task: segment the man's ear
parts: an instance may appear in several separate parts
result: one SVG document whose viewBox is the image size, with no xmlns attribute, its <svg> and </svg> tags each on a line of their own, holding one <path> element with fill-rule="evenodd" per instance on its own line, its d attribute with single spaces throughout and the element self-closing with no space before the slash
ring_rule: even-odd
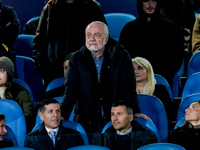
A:
<svg viewBox="0 0 200 150">
<path fill-rule="evenodd" d="M 40 118 L 43 122 L 44 117 L 43 119 L 43 113 L 39 111 L 39 113 L 38 113 L 40 117 Z"/>
<path fill-rule="evenodd" d="M 133 114 L 129 114 L 129 121 L 132 121 L 134 116 Z"/>
</svg>

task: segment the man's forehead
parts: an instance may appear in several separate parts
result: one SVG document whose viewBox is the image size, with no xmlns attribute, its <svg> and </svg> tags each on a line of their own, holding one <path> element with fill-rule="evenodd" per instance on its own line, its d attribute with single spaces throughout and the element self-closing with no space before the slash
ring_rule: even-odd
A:
<svg viewBox="0 0 200 150">
<path fill-rule="evenodd" d="M 58 103 L 52 103 L 44 106 L 48 109 L 60 109 L 60 104 Z"/>
</svg>

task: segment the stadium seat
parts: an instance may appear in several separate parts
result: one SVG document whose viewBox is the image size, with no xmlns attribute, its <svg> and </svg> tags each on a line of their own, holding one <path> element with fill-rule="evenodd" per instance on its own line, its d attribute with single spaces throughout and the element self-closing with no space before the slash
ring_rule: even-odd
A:
<svg viewBox="0 0 200 150">
<path fill-rule="evenodd" d="M 187 80 L 193 73 L 200 72 L 200 64 L 199 66 L 200 62 L 200 58 L 199 60 L 200 56 L 200 51 L 197 51 L 196 53 L 192 55 L 188 63 L 187 70 Z"/>
<path fill-rule="evenodd" d="M 31 18 L 25 23 L 27 24 L 31 22 L 39 19 L 40 17 L 41 16 L 36 16 Z"/>
<path fill-rule="evenodd" d="M 17 38 L 14 43 L 14 47 L 16 52 L 16 55 L 25 56 L 32 58 L 33 58 L 33 41 L 35 36 L 33 35 L 23 34 L 19 34 Z"/>
<path fill-rule="evenodd" d="M 33 101 L 34 107 L 36 107 L 36 103 L 35 103 L 32 91 L 27 83 L 23 80 L 15 78 L 13 78 L 13 82 L 14 82 L 20 85 L 26 89 L 27 89 L 27 90 L 31 96 L 31 98 Z"/>
<path fill-rule="evenodd" d="M 177 113 L 177 117 L 176 121 L 178 122 L 181 118 L 185 117 L 185 111 L 188 107 L 189 109 L 190 104 L 196 101 L 199 101 L 200 99 L 200 93 L 195 93 L 197 94 L 193 94 L 186 97 L 182 100 L 179 106 Z"/>
<path fill-rule="evenodd" d="M 24 141 L 26 134 L 27 131 L 26 126 L 25 118 L 23 112 L 21 108 L 15 101 L 6 99 L 0 99 L 0 107 L 1 105 L 0 113 L 4 114 L 6 117 L 6 125 L 10 127 L 14 133 L 17 139 L 19 147 L 24 147 Z"/>
<path fill-rule="evenodd" d="M 177 144 L 167 143 L 154 143 L 152 144 L 145 145 L 137 149 L 138 150 L 184 150 L 186 149 L 181 146 Z"/>
<path fill-rule="evenodd" d="M 197 93 L 200 93 L 200 85 L 199 87 L 200 83 L 200 72 L 198 72 L 193 74 L 188 78 L 187 78 L 186 82 L 183 88 L 181 101 L 182 101 L 189 95 Z"/>
<path fill-rule="evenodd" d="M 119 41 L 119 39 L 121 31 L 125 25 L 127 23 L 137 18 L 131 14 L 125 13 L 117 13 L 113 12 L 115 13 L 108 13 L 104 14 L 106 20 L 108 25 L 110 37 L 118 41 Z"/>
<path fill-rule="evenodd" d="M 161 142 L 167 142 L 168 140 L 168 120 L 164 106 L 160 100 L 156 97 L 151 95 L 143 94 L 138 94 L 138 98 L 139 106 L 141 110 L 141 112 L 149 117 L 153 122 L 156 126 L 158 130 L 160 136 Z"/>
<path fill-rule="evenodd" d="M 149 120 L 141 118 L 134 117 L 133 120 L 138 122 L 139 123 L 145 128 L 149 129 L 155 133 L 157 137 L 158 142 L 162 142 L 160 140 L 160 136 L 158 132 L 157 128 L 154 123 Z M 112 127 L 112 123 L 110 120 L 104 127 L 102 130 L 101 134 L 103 134 L 111 125 Z"/>
<path fill-rule="evenodd" d="M 53 89 L 64 85 L 65 78 L 63 77 L 59 77 L 61 78 L 57 78 L 51 81 L 48 85 L 46 89 L 46 93 L 47 92 Z"/>
<path fill-rule="evenodd" d="M 110 149 L 102 146 L 96 145 L 80 145 L 82 146 L 78 146 L 67 149 L 69 150 L 110 150 Z"/>
<path fill-rule="evenodd" d="M 24 147 L 9 147 L 5 148 L 0 149 L 2 150 L 33 150 L 35 149 Z"/>
<path fill-rule="evenodd" d="M 86 134 L 84 127 L 83 129 L 82 125 L 76 122 L 71 121 L 67 120 L 63 120 L 62 123 L 64 127 L 72 129 L 78 131 L 81 135 L 83 139 L 85 145 L 89 145 L 89 141 L 87 136 L 87 132 Z M 34 131 L 40 128 L 40 127 L 42 123 L 37 124 L 35 127 L 34 127 L 32 131 Z"/>
<path fill-rule="evenodd" d="M 157 84 L 165 85 L 166 87 L 172 102 L 173 102 L 173 97 L 172 93 L 171 88 L 167 80 L 162 76 L 158 74 L 154 74 L 154 76 L 157 82 Z"/>
<path fill-rule="evenodd" d="M 36 72 L 34 65 L 35 61 L 31 58 L 30 57 L 22 56 L 17 55 L 16 57 L 16 61 L 15 61 L 17 77 L 22 80 L 23 80 L 28 84 L 31 89 L 33 94 L 34 100 L 36 103 L 40 101 L 41 101 L 42 97 L 43 87 L 43 80 L 40 75 Z"/>
</svg>

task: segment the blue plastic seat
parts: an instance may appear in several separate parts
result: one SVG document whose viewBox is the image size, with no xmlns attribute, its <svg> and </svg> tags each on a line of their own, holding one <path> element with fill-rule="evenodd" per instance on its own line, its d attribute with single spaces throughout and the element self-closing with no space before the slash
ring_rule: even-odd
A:
<svg viewBox="0 0 200 150">
<path fill-rule="evenodd" d="M 140 150 L 184 150 L 186 149 L 181 146 L 177 144 L 167 143 L 155 143 L 151 144 L 145 145 L 137 149 Z"/>
<path fill-rule="evenodd" d="M 33 100 L 34 107 L 36 107 L 36 103 L 35 103 L 32 91 L 27 83 L 23 80 L 15 78 L 13 78 L 13 82 L 18 84 L 25 88 L 26 90 L 27 88 L 27 90 L 31 96 L 32 102 Z"/>
<path fill-rule="evenodd" d="M 185 122 L 185 117 L 184 117 L 180 119 L 176 124 L 174 128 L 174 130 L 177 128 L 182 126 Z"/>
<path fill-rule="evenodd" d="M 40 101 L 41 101 L 42 97 L 43 87 L 43 80 L 39 74 L 36 71 L 34 66 L 35 62 L 32 58 L 24 56 L 18 56 L 17 54 L 15 63 L 16 67 L 16 71 L 18 78 L 25 81 L 29 86 L 30 87 L 33 94 L 34 100 L 36 103 Z"/>
<path fill-rule="evenodd" d="M 193 74 L 197 72 L 200 72 L 200 64 L 199 66 L 200 62 L 200 58 L 199 60 L 200 56 L 200 51 L 197 51 L 197 52 L 193 54 L 189 61 L 187 68 L 187 79 Z"/>
<path fill-rule="evenodd" d="M 15 135 L 17 139 L 19 147 L 23 147 L 24 145 L 24 141 L 26 134 L 27 131 L 26 126 L 25 118 L 23 112 L 21 108 L 15 101 L 6 99 L 0 99 L 0 107 L 1 105 L 0 113 L 4 114 L 6 117 L 6 124 L 11 128 Z"/>
<path fill-rule="evenodd" d="M 199 101 L 200 99 L 200 93 L 195 93 L 197 94 L 193 94 L 186 97 L 182 100 L 179 106 L 177 113 L 177 117 L 176 121 L 178 122 L 181 118 L 185 117 L 185 111 L 191 104 L 192 103 L 196 101 Z"/>
<path fill-rule="evenodd" d="M 172 93 L 171 88 L 167 80 L 162 76 L 158 74 L 154 74 L 154 76 L 157 82 L 157 84 L 165 85 L 166 87 L 172 102 L 173 102 L 173 97 Z"/>
<path fill-rule="evenodd" d="M 81 135 L 83 139 L 85 145 L 89 145 L 89 142 L 86 131 L 85 130 L 82 126 L 82 125 L 77 122 L 75 122 L 67 120 L 63 120 L 62 123 L 64 127 L 72 129 L 78 131 Z M 40 127 L 42 123 L 37 124 L 35 127 L 34 127 L 32 131 L 34 131 L 40 128 Z"/>
<path fill-rule="evenodd" d="M 131 14 L 125 13 L 117 13 L 113 12 L 115 13 L 108 13 L 104 14 L 106 20 L 108 25 L 110 37 L 118 41 L 119 41 L 119 39 L 121 31 L 125 25 L 127 23 L 137 18 Z"/>
<path fill-rule="evenodd" d="M 80 145 L 82 146 L 78 146 L 67 149 L 69 150 L 110 150 L 110 149 L 102 146 L 96 145 Z"/>
<path fill-rule="evenodd" d="M 48 85 L 46 89 L 46 93 L 47 92 L 55 88 L 57 88 L 64 85 L 65 78 L 64 77 L 61 77 L 57 78 L 51 81 Z"/>
<path fill-rule="evenodd" d="M 25 23 L 27 24 L 31 22 L 39 19 L 40 17 L 41 16 L 36 16 L 31 18 Z"/>
<path fill-rule="evenodd" d="M 187 79 L 182 92 L 182 96 L 181 101 L 182 101 L 189 95 L 197 93 L 200 93 L 200 85 L 199 87 L 200 83 L 200 72 L 198 72 L 193 74 L 188 78 Z"/>
<path fill-rule="evenodd" d="M 145 128 L 149 129 L 155 133 L 157 137 L 158 142 L 161 142 L 159 133 L 158 132 L 157 128 L 154 123 L 149 120 L 148 120 L 141 118 L 134 117 L 133 120 L 137 121 L 139 123 Z M 112 126 L 112 121 L 109 121 L 104 127 L 102 130 L 101 134 L 105 133 L 106 130 L 111 126 Z"/>
<path fill-rule="evenodd" d="M 5 139 L 8 139 L 12 141 L 13 143 L 13 147 L 18 147 L 18 144 L 17 139 L 14 133 L 11 128 L 7 125 L 5 127 L 7 131 L 7 132 L 4 136 Z"/>
<path fill-rule="evenodd" d="M 42 119 L 41 121 L 40 117 L 38 113 L 39 113 L 39 109 L 37 113 L 36 120 L 35 125 L 36 125 L 42 122 Z M 74 107 L 69 118 L 70 121 L 73 121 L 74 112 L 75 106 Z M 62 96 L 58 97 L 52 98 L 55 99 L 60 103 L 61 103 L 63 97 Z"/>
<path fill-rule="evenodd" d="M 2 150 L 33 150 L 35 149 L 24 147 L 9 147 L 5 148 L 0 149 Z"/>
<path fill-rule="evenodd" d="M 182 76 L 183 77 L 185 73 L 185 62 L 183 59 L 183 62 L 178 72 L 176 73 L 175 74 L 173 78 L 172 92 L 173 98 L 174 99 L 176 97 L 180 97 L 180 92 L 181 94 L 180 90 L 183 88 L 180 80 Z"/>
<path fill-rule="evenodd" d="M 16 51 L 16 55 L 26 56 L 32 58 L 33 58 L 33 41 L 35 36 L 33 35 L 23 34 L 19 34 L 17 38 L 14 43 L 15 51 Z"/>
<path fill-rule="evenodd" d="M 166 112 L 163 104 L 157 97 L 150 95 L 142 94 L 138 94 L 139 107 L 140 107 L 142 113 L 148 116 L 153 122 L 156 126 L 158 130 L 160 136 L 161 142 L 167 142 L 168 140 L 168 120 Z"/>
</svg>

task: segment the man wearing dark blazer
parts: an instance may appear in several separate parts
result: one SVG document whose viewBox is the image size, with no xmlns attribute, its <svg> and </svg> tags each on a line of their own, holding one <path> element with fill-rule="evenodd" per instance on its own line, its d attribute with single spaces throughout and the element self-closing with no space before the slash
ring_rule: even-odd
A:
<svg viewBox="0 0 200 150">
<path fill-rule="evenodd" d="M 27 147 L 32 148 L 36 150 L 65 150 L 71 147 L 82 145 L 84 144 L 83 140 L 81 136 L 77 131 L 63 127 L 62 125 L 61 116 L 61 111 L 59 102 L 54 99 L 44 99 L 39 105 L 39 115 L 41 119 L 43 122 L 40 128 L 41 129 L 39 129 L 28 134 L 25 139 L 25 145 L 23 146 Z M 51 135 L 51 131 L 55 132 L 55 140 L 53 140 L 53 135 Z"/>
</svg>

